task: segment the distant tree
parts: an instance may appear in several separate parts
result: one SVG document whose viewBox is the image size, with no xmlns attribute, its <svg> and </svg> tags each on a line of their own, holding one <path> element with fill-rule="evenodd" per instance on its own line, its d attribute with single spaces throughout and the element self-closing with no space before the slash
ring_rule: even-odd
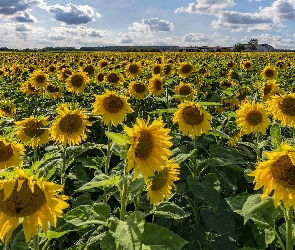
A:
<svg viewBox="0 0 295 250">
<path fill-rule="evenodd" d="M 242 52 L 240 51 L 245 50 L 245 45 L 240 43 L 238 43 L 234 45 L 233 51 L 236 52 Z"/>
<path fill-rule="evenodd" d="M 247 48 L 252 51 L 256 50 L 257 48 L 258 43 L 258 39 L 251 39 L 248 43 Z"/>
<path fill-rule="evenodd" d="M 214 51 L 217 52 L 221 52 L 221 50 L 222 49 L 218 48 Z"/>
</svg>

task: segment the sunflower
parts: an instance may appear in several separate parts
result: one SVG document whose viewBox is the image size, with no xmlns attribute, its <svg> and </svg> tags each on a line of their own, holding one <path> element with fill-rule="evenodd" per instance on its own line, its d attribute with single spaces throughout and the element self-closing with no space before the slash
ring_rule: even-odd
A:
<svg viewBox="0 0 295 250">
<path fill-rule="evenodd" d="M 172 188 L 175 187 L 174 181 L 176 181 L 180 179 L 178 176 L 180 172 L 180 168 L 179 164 L 174 163 L 174 159 L 170 159 L 172 160 L 166 160 L 166 164 L 162 167 L 161 171 L 157 172 L 156 171 L 156 175 L 148 179 L 147 184 L 147 197 L 150 201 L 151 204 L 156 204 L 169 198 Z"/>
<path fill-rule="evenodd" d="M 15 122 L 16 126 L 17 124 L 16 138 L 17 139 L 23 143 L 28 143 L 29 146 L 33 148 L 40 146 L 49 142 L 49 132 L 47 128 L 46 127 L 48 124 L 47 120 L 49 116 L 45 117 L 42 117 L 38 118 L 32 117 L 24 119 L 25 120 Z"/>
<path fill-rule="evenodd" d="M 95 73 L 96 70 L 94 66 L 90 64 L 88 65 L 87 65 L 84 67 L 83 67 L 82 71 L 86 73 L 88 77 L 92 77 Z"/>
<path fill-rule="evenodd" d="M 287 69 L 288 68 L 288 64 L 285 62 L 281 60 L 280 60 L 276 62 L 275 65 L 276 68 L 283 71 Z"/>
<path fill-rule="evenodd" d="M 66 81 L 71 74 L 72 76 L 72 72 L 71 70 L 67 68 L 64 68 L 59 71 L 58 80 L 61 81 Z"/>
<path fill-rule="evenodd" d="M 272 99 L 271 99 L 266 102 L 268 107 L 268 111 L 272 114 L 273 118 L 280 121 L 282 125 L 288 126 L 295 127 L 295 94 L 291 93 L 286 95 L 280 96 L 277 95 L 272 97 Z"/>
<path fill-rule="evenodd" d="M 178 105 L 178 110 L 174 113 L 173 122 L 174 124 L 177 123 L 181 132 L 186 135 L 190 135 L 192 137 L 198 136 L 202 134 L 202 132 L 207 133 L 211 128 L 210 121 L 212 120 L 212 116 L 206 111 L 201 108 L 200 105 L 190 101 L 185 101 L 185 102 Z"/>
<path fill-rule="evenodd" d="M 112 91 L 106 90 L 106 93 L 101 95 L 95 95 L 96 100 L 93 104 L 93 113 L 97 115 L 103 115 L 102 120 L 105 124 L 109 124 L 111 121 L 115 128 L 118 124 L 123 122 L 126 118 L 127 113 L 131 113 L 134 111 L 131 107 L 129 103 L 127 102 L 128 98 L 122 95 L 118 95 L 116 91 Z"/>
<path fill-rule="evenodd" d="M 54 99 L 60 98 L 62 97 L 62 93 L 63 91 L 61 87 L 59 85 L 55 84 L 47 84 L 46 89 L 45 87 L 45 92 L 47 96 L 48 97 Z"/>
<path fill-rule="evenodd" d="M 104 73 L 101 72 L 96 75 L 96 80 L 99 82 L 103 82 L 105 77 Z"/>
<path fill-rule="evenodd" d="M 193 88 L 190 83 L 186 83 L 180 82 L 180 84 L 176 86 L 174 90 L 175 94 L 181 96 L 179 99 L 182 100 L 192 100 L 196 92 Z"/>
<path fill-rule="evenodd" d="M 263 78 L 268 80 L 275 79 L 277 75 L 277 72 L 275 68 L 270 66 L 269 64 L 268 66 L 267 66 L 262 70 L 261 74 Z"/>
<path fill-rule="evenodd" d="M 57 143 L 62 143 L 63 146 L 70 145 L 70 146 L 74 145 L 78 145 L 87 138 L 86 132 L 90 131 L 85 127 L 93 125 L 88 121 L 88 116 L 80 109 L 75 107 L 71 108 L 68 104 L 63 104 L 56 109 L 58 114 L 56 119 L 50 128 L 50 134 L 52 139 Z"/>
<path fill-rule="evenodd" d="M 245 86 L 244 86 L 238 90 L 236 94 L 236 96 L 237 100 L 241 102 L 242 101 L 244 101 L 249 93 L 251 93 L 251 89 L 249 87 Z"/>
<path fill-rule="evenodd" d="M 256 132 L 260 132 L 265 135 L 267 127 L 270 123 L 267 112 L 266 108 L 261 103 L 249 102 L 245 103 L 244 102 L 236 112 L 236 118 L 237 126 L 241 128 L 241 132 L 242 130 L 245 134 L 247 133 Z"/>
<path fill-rule="evenodd" d="M 22 92 L 27 95 L 25 96 L 34 95 L 41 95 L 41 90 L 40 92 L 39 88 L 35 88 L 31 83 L 32 82 L 27 81 L 23 83 L 20 88 L 21 92 Z"/>
<path fill-rule="evenodd" d="M 243 69 L 247 71 L 254 69 L 253 68 L 253 63 L 251 61 L 245 60 L 247 61 L 242 61 L 241 64 Z"/>
<path fill-rule="evenodd" d="M 180 63 L 178 70 L 178 74 L 182 77 L 184 78 L 190 76 L 195 69 L 193 65 L 187 62 L 182 62 L 184 63 Z"/>
<path fill-rule="evenodd" d="M 108 62 L 106 59 L 101 59 L 98 63 L 98 67 L 101 69 L 103 69 L 107 67 L 109 63 Z"/>
<path fill-rule="evenodd" d="M 110 83 L 115 86 L 119 86 L 119 85 L 124 83 L 125 80 L 124 79 L 123 75 L 121 73 L 111 72 L 107 75 L 105 75 L 105 79 L 104 80 L 108 83 Z"/>
<path fill-rule="evenodd" d="M 78 95 L 82 93 L 89 83 L 90 82 L 90 78 L 88 77 L 86 72 L 78 71 L 80 72 L 76 72 L 69 76 L 66 81 L 66 87 L 68 91 L 74 93 L 78 94 Z"/>
<path fill-rule="evenodd" d="M 57 69 L 55 65 L 52 64 L 47 67 L 47 72 L 50 74 L 55 73 Z"/>
<path fill-rule="evenodd" d="M 12 118 L 16 111 L 16 107 L 15 106 L 12 102 L 8 101 L 3 100 L 5 101 L 0 102 L 0 117 L 7 117 Z"/>
<path fill-rule="evenodd" d="M 231 80 L 224 79 L 220 81 L 219 86 L 221 89 L 226 89 L 230 87 L 236 86 L 236 83 L 235 82 Z"/>
<path fill-rule="evenodd" d="M 134 62 L 129 64 L 125 67 L 126 73 L 129 77 L 133 78 L 142 74 L 143 71 L 141 65 L 138 63 Z"/>
<path fill-rule="evenodd" d="M 124 126 L 124 130 L 129 137 L 130 138 L 129 142 L 130 146 L 127 153 L 128 165 L 127 171 L 130 171 L 133 167 L 135 171 L 134 180 L 141 172 L 145 181 L 151 176 L 155 176 L 154 171 L 162 171 L 162 166 L 166 166 L 165 159 L 171 155 L 171 152 L 168 148 L 172 146 L 172 142 L 170 142 L 171 136 L 168 135 L 171 129 L 164 128 L 165 124 L 163 122 L 161 117 L 154 119 L 149 126 L 149 117 L 146 123 L 143 119 L 136 118 L 136 124 L 131 128 Z"/>
<path fill-rule="evenodd" d="M 36 70 L 31 74 L 30 79 L 31 80 L 29 80 L 33 87 L 37 88 L 41 88 L 46 86 L 48 78 L 48 75 L 41 70 L 39 69 L 37 70 Z"/>
<path fill-rule="evenodd" d="M 0 137 L 0 169 L 2 169 L 14 166 L 22 166 L 23 162 L 22 155 L 24 155 L 24 149 L 23 145 L 14 142 L 10 142 Z"/>
<path fill-rule="evenodd" d="M 165 72 L 164 71 L 163 65 L 159 64 L 155 64 L 151 66 L 151 69 L 152 75 L 161 75 Z"/>
<path fill-rule="evenodd" d="M 57 218 L 62 217 L 63 209 L 65 209 L 69 206 L 65 201 L 69 197 L 62 195 L 60 196 L 56 193 L 62 191 L 63 186 L 50 182 L 44 181 L 34 176 L 29 176 L 21 169 L 17 168 L 14 172 L 10 173 L 10 176 L 6 175 L 6 179 L 0 180 L 0 222 L 1 226 L 0 233 L 0 237 L 1 241 L 7 244 L 11 237 L 13 232 L 18 226 L 20 221 L 22 223 L 26 242 L 30 242 L 31 235 L 38 235 L 38 226 L 40 226 L 46 235 L 49 225 L 56 227 Z"/>
<path fill-rule="evenodd" d="M 266 101 L 272 97 L 276 92 L 279 88 L 279 86 L 276 82 L 276 80 L 269 80 L 265 82 L 264 82 L 262 86 L 260 91 L 261 91 L 263 101 Z"/>
<path fill-rule="evenodd" d="M 129 94 L 133 96 L 137 99 L 141 99 L 147 96 L 149 92 L 148 87 L 145 83 L 140 82 L 136 81 L 133 81 L 129 83 L 129 88 L 128 90 Z"/>
<path fill-rule="evenodd" d="M 164 76 L 170 76 L 174 75 L 175 70 L 174 69 L 171 63 L 169 63 L 164 65 L 163 66 L 163 72 Z"/>
<path fill-rule="evenodd" d="M 164 83 L 163 78 L 162 78 L 158 76 L 155 76 L 149 79 L 149 87 L 148 85 L 149 90 L 152 95 L 157 96 L 163 93 L 164 93 Z"/>
<path fill-rule="evenodd" d="M 254 190 L 257 190 L 263 187 L 263 192 L 260 199 L 264 199 L 267 196 L 274 190 L 273 195 L 274 202 L 274 206 L 277 207 L 280 205 L 281 201 L 286 209 L 289 210 L 291 206 L 295 207 L 295 180 L 294 176 L 295 164 L 295 149 L 289 145 L 281 142 L 281 151 L 265 152 L 263 153 L 267 156 L 268 160 L 264 161 L 258 163 L 255 170 L 251 173 L 247 175 L 253 176 L 255 185 Z"/>
<path fill-rule="evenodd" d="M 235 68 L 237 64 L 235 63 L 237 62 L 231 61 L 230 61 L 226 63 L 227 68 L 230 69 Z"/>
<path fill-rule="evenodd" d="M 238 105 L 239 105 L 239 101 L 236 96 L 232 96 L 228 97 L 225 97 L 220 100 L 221 105 L 220 105 L 216 108 L 219 113 L 220 113 L 226 110 L 231 110 L 231 111 L 235 110 Z"/>
</svg>

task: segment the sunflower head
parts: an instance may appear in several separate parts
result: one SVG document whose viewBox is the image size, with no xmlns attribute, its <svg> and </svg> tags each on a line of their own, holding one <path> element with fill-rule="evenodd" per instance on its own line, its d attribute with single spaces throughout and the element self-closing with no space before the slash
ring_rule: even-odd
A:
<svg viewBox="0 0 295 250">
<path fill-rule="evenodd" d="M 157 96 L 163 93 L 164 91 L 164 82 L 163 78 L 162 78 L 159 76 L 155 76 L 149 79 L 149 90 L 152 95 Z"/>
<path fill-rule="evenodd" d="M 0 137 L 0 169 L 2 169 L 14 166 L 22 166 L 23 162 L 22 156 L 24 155 L 24 148 L 22 144 L 17 143 L 13 141 L 9 141 L 5 139 Z"/>
<path fill-rule="evenodd" d="M 184 78 L 190 76 L 195 69 L 193 65 L 192 64 L 187 62 L 182 62 L 184 63 L 180 63 L 178 70 L 178 74 L 182 77 Z"/>
<path fill-rule="evenodd" d="M 269 65 L 265 67 L 261 73 L 263 78 L 268 80 L 275 79 L 277 75 L 277 72 L 275 68 L 270 66 L 271 65 Z"/>
<path fill-rule="evenodd" d="M 171 76 L 173 75 L 175 71 L 173 65 L 170 63 L 163 65 L 163 72 L 164 76 Z"/>
<path fill-rule="evenodd" d="M 52 83 L 48 84 L 47 85 L 45 89 L 47 97 L 54 99 L 61 98 L 62 96 L 62 87 L 60 87 L 60 86 L 56 84 L 50 84 Z"/>
<path fill-rule="evenodd" d="M 191 85 L 192 84 L 180 82 L 180 84 L 176 86 L 174 91 L 176 95 L 182 96 L 180 98 L 180 100 L 189 100 L 193 99 L 193 98 L 196 93 L 196 92 Z"/>
<path fill-rule="evenodd" d="M 92 65 L 90 64 L 88 65 L 84 67 L 83 67 L 82 71 L 86 73 L 88 77 L 90 77 L 94 75 L 95 73 L 95 67 Z"/>
<path fill-rule="evenodd" d="M 275 67 L 278 69 L 283 71 L 287 69 L 288 67 L 288 65 L 285 61 L 279 60 L 275 63 Z"/>
<path fill-rule="evenodd" d="M 15 106 L 11 101 L 3 100 L 4 101 L 0 102 L 0 117 L 8 117 L 12 118 L 16 111 L 16 107 Z"/>
<path fill-rule="evenodd" d="M 36 70 L 31 74 L 30 79 L 31 84 L 36 88 L 40 88 L 45 87 L 47 83 L 48 77 L 46 73 L 39 69 L 37 70 Z"/>
<path fill-rule="evenodd" d="M 67 80 L 70 75 L 72 75 L 72 71 L 68 68 L 62 68 L 59 72 L 58 78 L 60 81 L 64 81 Z"/>
<path fill-rule="evenodd" d="M 66 81 L 66 87 L 69 92 L 72 92 L 77 94 L 81 94 L 90 82 L 90 78 L 88 77 L 86 72 L 78 71 L 80 72 L 76 72 L 70 75 Z"/>
<path fill-rule="evenodd" d="M 105 79 L 104 79 L 106 82 L 111 84 L 115 86 L 119 86 L 119 85 L 124 83 L 124 78 L 122 74 L 121 73 L 113 72 L 109 72 L 105 77 Z"/>
<path fill-rule="evenodd" d="M 253 68 L 253 63 L 251 61 L 247 60 L 245 61 L 244 61 L 240 64 L 242 64 L 242 68 L 247 71 L 254 69 Z"/>
<path fill-rule="evenodd" d="M 140 64 L 138 63 L 133 62 L 133 63 L 128 64 L 125 69 L 126 70 L 126 74 L 131 77 L 135 77 L 140 75 L 142 72 L 142 68 Z"/>
<path fill-rule="evenodd" d="M 235 86 L 236 84 L 235 82 L 227 79 L 222 79 L 224 80 L 220 81 L 219 86 L 221 89 L 227 89 L 227 88 Z"/>
<path fill-rule="evenodd" d="M 128 91 L 130 95 L 135 97 L 137 99 L 141 99 L 147 96 L 149 92 L 147 84 L 137 81 L 133 81 L 131 82 L 130 82 Z"/>
</svg>

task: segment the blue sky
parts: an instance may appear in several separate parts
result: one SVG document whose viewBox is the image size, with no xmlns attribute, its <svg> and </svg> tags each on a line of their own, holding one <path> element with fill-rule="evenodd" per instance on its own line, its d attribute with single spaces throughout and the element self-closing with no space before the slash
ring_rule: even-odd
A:
<svg viewBox="0 0 295 250">
<path fill-rule="evenodd" d="M 214 46 L 232 46 L 237 43 L 246 43 L 255 37 L 261 43 L 267 43 L 278 49 L 295 49 L 295 0 L 275 0 L 271 1 L 263 0 L 166 0 L 78 0 L 67 1 L 54 0 L 0 0 L 0 47 L 19 48 L 17 49 L 68 46 L 79 48 L 85 46 L 132 45 L 160 45 L 199 46 L 203 45 Z"/>
</svg>

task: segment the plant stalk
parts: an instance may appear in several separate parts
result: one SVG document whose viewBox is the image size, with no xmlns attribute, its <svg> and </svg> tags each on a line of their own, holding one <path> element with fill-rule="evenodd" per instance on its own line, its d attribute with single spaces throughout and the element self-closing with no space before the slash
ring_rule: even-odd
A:
<svg viewBox="0 0 295 250">
<path fill-rule="evenodd" d="M 286 228 L 286 250 L 293 250 L 293 246 L 292 233 L 293 215 L 293 207 L 291 207 L 287 212 L 287 209 L 285 214 Z"/>
<path fill-rule="evenodd" d="M 63 146 L 62 159 L 62 166 L 61 181 L 61 185 L 63 185 L 64 187 L 65 183 L 65 178 L 66 162 L 66 146 Z"/>
<path fill-rule="evenodd" d="M 196 178 L 197 178 L 197 138 L 195 135 L 194 140 L 194 147 L 195 153 L 194 151 L 193 168 L 193 177 Z M 194 203 L 193 201 L 194 209 L 193 207 L 195 220 L 195 225 L 198 225 L 199 223 L 198 206 L 198 201 L 196 196 L 194 194 Z"/>
<path fill-rule="evenodd" d="M 37 235 L 33 235 L 33 238 L 34 250 L 39 250 L 39 236 Z"/>
<path fill-rule="evenodd" d="M 123 179 L 124 177 L 123 183 L 123 187 L 121 200 L 121 204 L 120 219 L 121 221 L 125 221 L 126 205 L 128 189 L 127 171 L 127 166 L 128 162 L 129 161 L 125 160 L 124 172 Z"/>
<path fill-rule="evenodd" d="M 111 140 L 108 136 L 107 149 L 107 153 L 105 167 L 105 175 L 108 175 L 109 171 L 110 158 L 111 146 Z M 108 189 L 105 185 L 104 190 L 104 202 L 106 203 L 108 199 L 107 197 Z M 111 132 L 111 128 L 112 124 L 113 123 L 109 122 L 108 127 L 108 132 Z"/>
</svg>

